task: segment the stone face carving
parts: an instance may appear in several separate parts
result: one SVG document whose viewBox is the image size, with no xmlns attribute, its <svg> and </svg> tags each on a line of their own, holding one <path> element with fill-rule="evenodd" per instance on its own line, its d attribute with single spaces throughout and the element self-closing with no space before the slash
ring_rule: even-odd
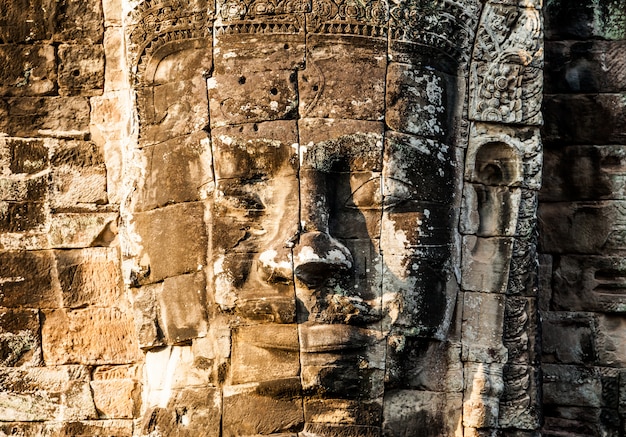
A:
<svg viewBox="0 0 626 437">
<path fill-rule="evenodd" d="M 540 11 L 531 5 L 499 1 L 406 0 L 220 1 L 214 6 L 202 0 L 187 1 L 137 1 L 126 19 L 127 48 L 136 99 L 136 146 L 129 151 L 138 167 L 126 175 L 132 191 L 125 202 L 124 265 L 132 296 L 139 342 L 146 353 L 142 434 L 199 433 L 214 436 L 275 435 L 358 436 L 463 435 L 504 428 L 532 431 L 538 427 L 534 342 L 527 336 L 534 326 L 534 213 L 542 155 L 538 133 L 542 53 Z"/>
</svg>

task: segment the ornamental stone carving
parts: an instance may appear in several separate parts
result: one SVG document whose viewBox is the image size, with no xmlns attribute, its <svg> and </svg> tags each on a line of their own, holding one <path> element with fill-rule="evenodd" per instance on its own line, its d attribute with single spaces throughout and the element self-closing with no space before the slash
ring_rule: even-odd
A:
<svg viewBox="0 0 626 437">
<path fill-rule="evenodd" d="M 536 257 L 535 214 L 542 153 L 538 130 L 541 120 L 542 29 L 539 6 L 526 1 L 378 0 L 218 0 L 215 5 L 204 1 L 134 1 L 124 21 L 135 111 L 133 144 L 126 151 L 135 166 L 126 170 L 122 238 L 125 278 L 133 298 L 136 329 L 145 359 L 141 435 L 424 436 L 494 435 L 504 428 L 530 436 L 539 427 L 536 340 Z"/>
</svg>

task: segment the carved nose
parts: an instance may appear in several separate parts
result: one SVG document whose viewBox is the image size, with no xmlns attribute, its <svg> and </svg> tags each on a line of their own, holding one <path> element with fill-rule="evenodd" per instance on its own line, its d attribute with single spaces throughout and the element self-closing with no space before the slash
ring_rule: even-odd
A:
<svg viewBox="0 0 626 437">
<path fill-rule="evenodd" d="M 314 231 L 301 234 L 299 242 L 294 251 L 294 260 L 295 276 L 306 285 L 310 288 L 317 288 L 329 279 L 339 277 L 349 271 L 353 265 L 353 259 L 351 253 L 345 246 L 325 232 Z"/>
</svg>

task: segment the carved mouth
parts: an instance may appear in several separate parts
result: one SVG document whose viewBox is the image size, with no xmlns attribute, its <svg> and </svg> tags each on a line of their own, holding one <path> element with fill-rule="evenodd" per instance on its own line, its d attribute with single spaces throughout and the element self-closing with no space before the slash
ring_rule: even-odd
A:
<svg viewBox="0 0 626 437">
<path fill-rule="evenodd" d="M 364 328 L 349 325 L 333 324 L 318 324 L 306 323 L 299 326 L 300 334 L 301 352 L 308 353 L 330 353 L 351 350 L 355 351 L 365 349 L 370 345 L 382 339 L 382 333 L 380 330 Z"/>
</svg>

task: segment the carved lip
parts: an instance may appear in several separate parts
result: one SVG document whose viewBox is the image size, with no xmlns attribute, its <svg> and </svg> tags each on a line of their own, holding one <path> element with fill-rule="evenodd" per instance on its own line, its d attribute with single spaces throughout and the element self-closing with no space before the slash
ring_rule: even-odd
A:
<svg viewBox="0 0 626 437">
<path fill-rule="evenodd" d="M 382 332 L 379 330 L 364 328 L 350 325 L 336 324 L 303 324 L 299 326 L 300 334 L 301 352 L 308 353 L 329 353 L 350 350 L 362 350 L 382 338 Z"/>
</svg>

